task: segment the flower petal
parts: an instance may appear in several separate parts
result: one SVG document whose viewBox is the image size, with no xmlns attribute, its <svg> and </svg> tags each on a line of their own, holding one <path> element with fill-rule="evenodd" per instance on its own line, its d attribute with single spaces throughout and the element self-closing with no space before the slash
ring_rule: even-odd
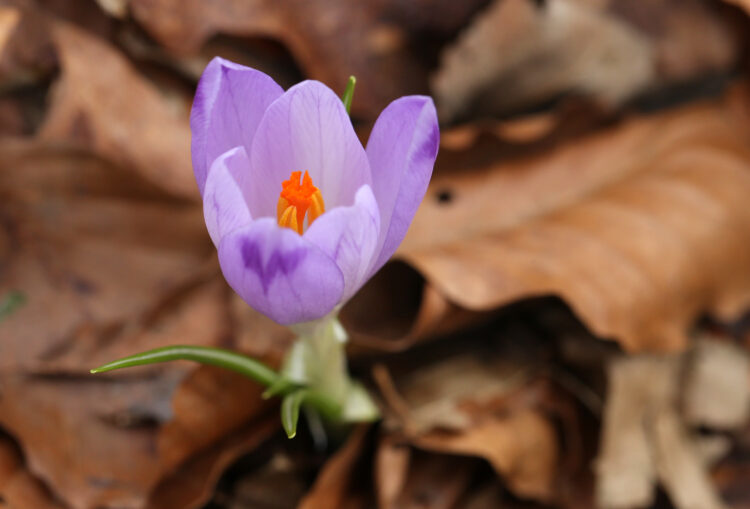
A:
<svg viewBox="0 0 750 509">
<path fill-rule="evenodd" d="M 407 96 L 394 101 L 381 113 L 371 133 L 366 149 L 371 168 L 374 192 L 381 214 L 381 230 L 379 252 L 369 274 L 374 273 L 389 259 L 403 239 L 414 215 L 425 194 L 431 176 L 439 145 L 439 129 L 435 107 L 431 98 L 424 96 Z"/>
<path fill-rule="evenodd" d="M 208 171 L 212 163 L 219 155 L 236 146 L 243 146 L 249 151 L 258 125 L 267 107 L 275 100 L 283 94 L 283 89 L 269 76 L 259 71 L 216 57 L 209 63 L 200 79 L 193 104 L 190 121 L 192 137 L 192 158 L 194 171 L 201 194 L 203 194 Z"/>
<path fill-rule="evenodd" d="M 255 220 L 248 225 L 235 230 L 223 237 L 218 249 L 220 266 L 227 282 L 250 306 L 281 324 L 286 325 L 318 319 L 329 313 L 340 301 L 344 286 L 344 278 L 334 261 L 317 247 L 290 229 L 280 228 L 272 217 Z"/>
<path fill-rule="evenodd" d="M 364 185 L 356 193 L 354 205 L 347 207 L 339 207 L 329 211 L 318 218 L 304 234 L 305 239 L 316 245 L 336 262 L 344 277 L 345 282 L 342 301 L 349 299 L 365 282 L 378 246 L 378 237 L 380 230 L 380 213 L 372 190 L 369 185 Z"/>
<path fill-rule="evenodd" d="M 204 217 L 209 234 L 214 244 L 218 247 L 222 237 L 231 231 L 248 223 L 252 220 L 247 204 L 246 190 L 250 188 L 250 182 L 249 161 L 244 148 L 240 146 L 232 149 L 218 157 L 212 165 L 204 188 L 203 201 Z"/>
<path fill-rule="evenodd" d="M 370 183 L 369 164 L 364 150 L 356 135 L 340 98 L 329 88 L 317 81 L 305 81 L 292 87 L 268 107 L 255 136 L 250 154 L 253 170 L 263 182 L 274 185 L 275 193 L 266 192 L 264 196 L 254 196 L 250 206 L 253 217 L 274 216 L 282 181 L 288 179 L 292 171 L 308 171 L 314 183 L 321 191 L 327 208 L 352 205 L 355 194 L 361 186 Z"/>
</svg>

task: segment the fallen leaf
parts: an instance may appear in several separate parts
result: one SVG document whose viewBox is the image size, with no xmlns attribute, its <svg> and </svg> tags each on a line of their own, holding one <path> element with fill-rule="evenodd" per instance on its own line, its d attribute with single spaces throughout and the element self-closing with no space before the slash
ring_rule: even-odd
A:
<svg viewBox="0 0 750 509">
<path fill-rule="evenodd" d="M 237 374 L 214 368 L 179 363 L 144 368 L 107 376 L 92 376 L 87 371 L 100 363 L 138 351 L 178 343 L 234 347 L 229 320 L 229 290 L 218 273 L 199 206 L 170 197 L 134 173 L 129 173 L 96 157 L 68 148 L 54 148 L 35 142 L 6 141 L 1 144 L 0 217 L 5 227 L 0 235 L 0 295 L 13 288 L 24 293 L 27 302 L 0 322 L 0 382 L 4 388 L 0 404 L 0 424 L 20 442 L 31 472 L 46 483 L 55 494 L 73 507 L 142 507 L 158 484 L 188 459 L 269 407 L 260 397 L 261 387 Z M 269 342 L 260 321 L 253 331 L 260 344 Z M 212 461 L 219 462 L 226 456 L 216 455 Z"/>
<path fill-rule="evenodd" d="M 195 341 L 210 341 L 226 333 L 219 292 L 193 302 L 180 299 L 184 293 L 217 273 L 213 265 L 207 274 L 205 267 L 211 256 L 200 208 L 178 202 L 132 175 L 99 159 L 71 149 L 51 148 L 32 142 L 5 142 L 0 149 L 2 153 L 0 188 L 3 198 L 0 215 L 7 226 L 0 234 L 0 255 L 3 261 L 0 288 L 24 291 L 28 303 L 0 325 L 4 338 L 0 365 L 7 369 L 85 372 L 105 356 L 122 354 L 124 349 L 142 345 L 102 342 L 99 338 L 127 336 L 160 320 L 160 308 L 170 304 L 177 308 L 192 305 L 202 310 L 192 318 Z"/>
<path fill-rule="evenodd" d="M 412 455 L 412 451 L 410 447 L 391 436 L 386 436 L 380 442 L 377 449 L 375 459 L 375 483 L 377 487 L 378 508 L 383 509 L 392 508 L 405 487 Z"/>
<path fill-rule="evenodd" d="M 415 275 L 407 272 L 392 280 L 392 295 L 415 295 L 399 330 L 408 338 L 409 326 L 420 327 L 421 305 L 439 310 L 430 317 L 432 331 L 438 330 L 441 319 L 452 322 L 457 306 L 473 313 L 490 312 L 519 299 L 550 295 L 560 296 L 595 335 L 616 340 L 628 351 L 683 349 L 691 323 L 704 311 L 726 319 L 738 316 L 750 301 L 750 266 L 745 255 L 750 244 L 750 219 L 744 199 L 750 190 L 748 124 L 741 117 L 746 110 L 743 96 L 733 95 L 727 99 L 637 118 L 537 156 L 497 162 L 489 145 L 483 151 L 442 152 L 430 189 L 397 256 L 420 272 Z M 368 330 L 352 319 L 352 330 Z M 389 266 L 380 277 L 388 278 Z"/>
<path fill-rule="evenodd" d="M 437 509 L 450 509 L 454 507 L 462 507 L 459 502 L 470 489 L 471 483 L 479 467 L 477 459 L 454 457 L 416 452 L 411 463 L 408 477 L 405 479 L 403 488 L 394 504 L 382 509 L 417 509 L 425 507 Z"/>
<path fill-rule="evenodd" d="M 387 454 L 388 444 L 407 444 L 432 452 L 476 456 L 485 459 L 503 479 L 513 493 L 526 498 L 549 501 L 555 496 L 559 446 L 555 427 L 549 416 L 558 412 L 545 402 L 554 398 L 549 387 L 535 385 L 534 380 L 540 375 L 541 363 L 479 348 L 467 353 L 442 352 L 434 359 L 424 359 L 415 365 L 410 362 L 407 372 L 395 374 L 393 380 L 380 367 L 376 379 L 387 404 L 386 426 L 396 437 L 386 438 L 381 444 L 382 454 Z M 377 478 L 383 485 L 378 487 L 381 499 L 394 500 L 396 491 L 393 486 L 404 485 L 403 474 L 391 479 L 382 471 Z M 563 406 L 565 399 L 556 396 Z"/>
<path fill-rule="evenodd" d="M 414 443 L 418 446 L 433 451 L 466 455 L 475 455 L 485 458 L 506 481 L 514 492 L 521 496 L 543 501 L 553 498 L 553 480 L 556 474 L 556 466 L 558 459 L 557 438 L 554 426 L 543 416 L 533 411 L 513 413 L 507 418 L 489 420 L 475 425 L 461 433 L 446 433 L 438 432 L 428 433 L 417 438 Z"/>
<path fill-rule="evenodd" d="M 432 82 L 441 118 L 447 122 L 469 116 L 510 113 L 536 105 L 570 92 L 589 95 L 602 104 L 615 107 L 639 93 L 712 72 L 728 71 L 739 56 L 739 46 L 732 29 L 716 12 L 701 1 L 677 2 L 666 0 L 645 4 L 620 1 L 591 2 L 579 0 L 553 0 L 542 3 L 525 0 L 496 0 L 454 43 L 443 50 L 440 68 L 435 72 Z"/>
<path fill-rule="evenodd" d="M 52 20 L 50 28 L 61 71 L 60 78 L 53 86 L 51 105 L 37 136 L 43 140 L 65 141 L 89 149 L 126 167 L 138 170 L 145 178 L 174 195 L 197 200 L 198 194 L 191 168 L 188 118 L 189 98 L 175 104 L 167 100 L 154 85 L 148 82 L 123 55 L 110 45 L 65 22 Z M 107 64 L 106 72 L 94 72 L 103 61 Z"/>
<path fill-rule="evenodd" d="M 730 4 L 732 4 L 737 6 L 745 11 L 750 13 L 750 1 L 748 0 L 722 0 Z"/>
<path fill-rule="evenodd" d="M 656 466 L 653 459 L 652 442 L 646 420 L 650 419 L 665 407 L 669 407 L 677 397 L 677 378 L 679 367 L 679 358 L 639 356 L 641 357 L 619 359 L 609 366 L 609 385 L 601 438 L 601 450 L 597 465 L 597 498 L 599 506 L 606 508 L 647 507 L 653 503 L 657 478 Z"/>
<path fill-rule="evenodd" d="M 3 496 L 3 503 L 7 503 L 10 507 L 44 509 L 62 509 L 63 506 L 56 502 L 48 491 L 27 469 L 15 444 L 5 437 L 0 443 L 0 492 Z"/>
<path fill-rule="evenodd" d="M 603 422 L 602 444 L 597 466 L 597 499 L 600 507 L 607 509 L 651 506 L 655 502 L 656 484 L 660 482 L 678 509 L 719 508 L 725 507 L 708 474 L 708 468 L 731 449 L 725 437 L 699 434 L 694 432 L 691 426 L 707 429 L 737 428 L 747 425 L 748 418 L 745 401 L 750 393 L 748 384 L 746 354 L 716 339 L 702 338 L 692 351 L 681 355 L 661 356 L 636 355 L 618 358 L 610 364 L 608 396 Z M 713 403 L 727 397 L 734 397 L 739 403 L 739 410 L 727 410 Z M 736 382 L 729 390 L 726 386 L 727 379 Z M 717 364 L 723 366 L 727 372 L 716 369 Z"/>
<path fill-rule="evenodd" d="M 750 417 L 750 390 L 747 386 L 750 379 L 750 358 L 745 350 L 731 343 L 703 338 L 693 347 L 693 361 L 690 369 L 686 375 L 685 386 L 685 396 L 682 406 L 686 422 L 694 426 L 704 426 L 719 430 L 732 430 L 743 427 Z"/>
<path fill-rule="evenodd" d="M 312 488 L 299 504 L 299 509 L 353 508 L 361 506 L 355 502 L 346 500 L 348 493 L 354 480 L 355 464 L 361 456 L 368 430 L 368 426 L 360 426 L 354 429 L 344 445 L 328 461 L 321 471 Z"/>
<path fill-rule="evenodd" d="M 223 439 L 213 446 L 181 465 L 179 469 L 161 481 L 151 494 L 145 507 L 149 509 L 183 509 L 203 507 L 213 494 L 217 481 L 231 463 L 244 454 L 250 453 L 279 429 L 276 414 L 247 425 Z"/>
<path fill-rule="evenodd" d="M 423 0 L 419 2 L 406 2 L 370 0 L 351 3 L 332 4 L 327 0 L 275 2 L 236 0 L 223 0 L 215 2 L 162 0 L 130 0 L 131 14 L 160 42 L 177 53 L 195 52 L 213 35 L 218 33 L 271 38 L 279 41 L 289 49 L 309 77 L 317 79 L 342 92 L 350 74 L 358 78 L 354 113 L 373 119 L 385 105 L 400 95 L 427 91 L 427 63 L 423 53 L 434 54 L 434 45 L 422 41 L 420 35 L 429 29 L 438 34 L 455 32 L 486 0 L 478 0 L 456 3 L 443 0 Z"/>
</svg>

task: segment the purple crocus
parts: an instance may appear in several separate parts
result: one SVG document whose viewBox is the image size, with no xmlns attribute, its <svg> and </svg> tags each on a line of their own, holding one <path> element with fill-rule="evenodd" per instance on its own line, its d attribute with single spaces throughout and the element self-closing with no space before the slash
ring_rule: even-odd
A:
<svg viewBox="0 0 750 509">
<path fill-rule="evenodd" d="M 200 80 L 191 113 L 192 157 L 195 175 L 203 199 L 206 224 L 211 238 L 218 249 L 220 265 L 227 282 L 249 305 L 285 326 L 325 317 L 345 302 L 390 258 L 402 240 L 428 186 L 438 149 L 439 132 L 434 102 L 427 96 L 408 96 L 395 100 L 380 114 L 365 149 L 357 137 L 341 99 L 323 83 L 307 80 L 284 91 L 272 78 L 257 70 L 216 57 L 206 68 Z"/>
</svg>

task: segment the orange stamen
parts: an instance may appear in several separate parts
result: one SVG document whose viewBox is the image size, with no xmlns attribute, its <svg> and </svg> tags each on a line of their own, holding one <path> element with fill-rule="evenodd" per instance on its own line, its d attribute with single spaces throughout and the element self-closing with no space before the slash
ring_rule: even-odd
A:
<svg viewBox="0 0 750 509">
<path fill-rule="evenodd" d="M 306 170 L 303 176 L 301 171 L 293 171 L 289 179 L 282 182 L 282 189 L 277 206 L 277 218 L 279 226 L 291 228 L 302 235 L 305 216 L 308 215 L 308 226 L 312 224 L 315 219 L 325 212 L 325 207 L 322 195 L 318 188 L 314 186 L 312 180 Z"/>
<path fill-rule="evenodd" d="M 297 209 L 293 206 L 289 206 L 282 214 L 279 218 L 278 222 L 280 226 L 290 228 L 296 231 L 300 234 L 302 234 L 302 230 L 301 226 L 298 222 L 297 217 Z"/>
</svg>

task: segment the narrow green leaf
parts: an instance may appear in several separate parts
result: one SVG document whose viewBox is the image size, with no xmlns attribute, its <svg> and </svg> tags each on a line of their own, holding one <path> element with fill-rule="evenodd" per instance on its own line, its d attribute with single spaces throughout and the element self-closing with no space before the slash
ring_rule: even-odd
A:
<svg viewBox="0 0 750 509">
<path fill-rule="evenodd" d="M 280 375 L 264 364 L 249 357 L 228 350 L 210 347 L 198 346 L 176 345 L 156 349 L 140 353 L 117 360 L 91 370 L 91 373 L 99 373 L 124 368 L 177 360 L 188 360 L 218 366 L 238 372 L 266 386 L 273 386 Z"/>
<path fill-rule="evenodd" d="M 281 417 L 282 425 L 289 439 L 296 437 L 297 424 L 299 419 L 300 408 L 303 402 L 308 395 L 308 391 L 304 389 L 300 389 L 287 395 L 283 398 L 281 406 Z"/>
<path fill-rule="evenodd" d="M 10 291 L 0 302 L 0 322 L 6 318 L 18 308 L 24 304 L 26 300 L 24 294 L 18 291 Z"/>
<path fill-rule="evenodd" d="M 353 96 L 356 83 L 356 79 L 355 76 L 350 76 L 344 93 L 342 97 L 343 102 L 346 110 L 348 114 L 350 113 Z"/>
<path fill-rule="evenodd" d="M 228 350 L 210 347 L 181 345 L 159 348 L 119 359 L 91 370 L 91 373 L 100 373 L 123 368 L 179 360 L 189 360 L 221 367 L 238 372 L 268 387 L 271 394 L 296 394 L 328 419 L 337 420 L 341 415 L 341 405 L 328 395 L 315 390 L 305 389 L 300 389 L 299 385 L 277 373 L 263 363 L 243 355 Z M 294 432 L 301 402 L 294 403 L 296 410 L 288 407 L 287 411 L 295 410 L 297 416 L 294 420 L 294 426 L 289 428 Z M 284 404 L 282 404 L 282 420 L 284 417 Z"/>
</svg>

